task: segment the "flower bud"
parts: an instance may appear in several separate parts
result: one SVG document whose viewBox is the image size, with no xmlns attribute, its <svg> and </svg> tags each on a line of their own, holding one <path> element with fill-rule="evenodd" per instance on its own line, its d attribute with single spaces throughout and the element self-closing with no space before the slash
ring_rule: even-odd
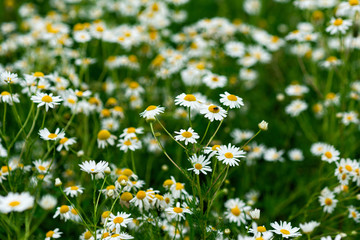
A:
<svg viewBox="0 0 360 240">
<path fill-rule="evenodd" d="M 55 181 L 55 185 L 56 187 L 60 187 L 62 184 L 61 180 L 58 178 L 56 178 Z"/>
<path fill-rule="evenodd" d="M 268 123 L 267 122 L 263 120 L 264 121 L 261 121 L 258 125 L 259 129 L 263 131 L 267 131 L 268 129 Z"/>
</svg>

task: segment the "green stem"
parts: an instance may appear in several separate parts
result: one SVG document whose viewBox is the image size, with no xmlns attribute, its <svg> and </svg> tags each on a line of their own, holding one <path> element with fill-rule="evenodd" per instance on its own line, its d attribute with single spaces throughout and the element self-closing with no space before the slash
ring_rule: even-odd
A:
<svg viewBox="0 0 360 240">
<path fill-rule="evenodd" d="M 184 149 L 187 151 L 186 147 L 184 147 L 181 143 L 176 140 L 175 139 L 167 130 L 161 123 L 157 118 L 156 119 L 161 126 L 168 135 L 177 143 Z"/>
<path fill-rule="evenodd" d="M 199 143 L 201 146 L 201 144 L 205 138 L 207 134 L 209 127 L 211 123 L 211 122 L 210 120 L 207 126 L 206 130 L 203 136 L 203 137 Z"/>
<path fill-rule="evenodd" d="M 134 169 L 132 169 L 134 173 L 137 173 L 135 164 L 134 151 L 129 150 L 131 151 L 131 155 L 132 167 Z"/>
</svg>

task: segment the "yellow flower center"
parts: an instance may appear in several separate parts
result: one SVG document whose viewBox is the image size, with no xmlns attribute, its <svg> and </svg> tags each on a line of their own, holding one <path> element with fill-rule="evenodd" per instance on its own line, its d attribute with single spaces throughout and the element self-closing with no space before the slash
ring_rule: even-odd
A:
<svg viewBox="0 0 360 240">
<path fill-rule="evenodd" d="M 133 127 L 129 127 L 127 130 L 127 133 L 135 133 L 136 131 L 137 130 Z"/>
<path fill-rule="evenodd" d="M 41 101 L 44 102 L 49 103 L 53 101 L 52 99 L 53 98 L 48 95 L 46 95 L 42 97 Z"/>
<path fill-rule="evenodd" d="M 218 82 L 219 81 L 218 77 L 212 77 L 212 79 L 210 79 L 214 82 Z"/>
<path fill-rule="evenodd" d="M 132 170 L 127 168 L 128 169 L 124 169 L 123 172 L 123 174 L 129 177 L 130 176 L 133 174 Z"/>
<path fill-rule="evenodd" d="M 76 95 L 79 97 L 83 96 L 83 91 L 78 91 L 77 90 Z"/>
<path fill-rule="evenodd" d="M 326 61 L 331 62 L 336 62 L 337 60 L 338 59 L 334 56 L 331 56 L 327 58 Z"/>
<path fill-rule="evenodd" d="M 212 148 L 213 151 L 216 151 L 217 149 L 218 147 L 219 149 L 220 145 L 214 145 Z"/>
<path fill-rule="evenodd" d="M 174 182 L 170 179 L 168 179 L 164 181 L 163 186 L 170 186 L 174 184 Z"/>
<path fill-rule="evenodd" d="M 334 22 L 333 25 L 338 26 L 342 25 L 343 21 L 341 18 L 337 18 Z"/>
<path fill-rule="evenodd" d="M 121 217 L 117 217 L 112 221 L 116 224 L 120 224 L 125 220 Z"/>
<path fill-rule="evenodd" d="M 61 214 L 67 213 L 69 211 L 69 207 L 66 205 L 62 205 L 59 210 Z"/>
<path fill-rule="evenodd" d="M 104 129 L 100 131 L 99 131 L 98 135 L 98 139 L 101 140 L 105 140 L 109 139 L 111 135 L 109 131 L 105 129 Z"/>
<path fill-rule="evenodd" d="M 241 213 L 240 208 L 239 210 L 238 206 L 235 207 L 231 209 L 231 213 L 236 216 L 239 216 Z"/>
<path fill-rule="evenodd" d="M 45 171 L 47 169 L 45 167 L 40 165 L 39 167 L 38 165 L 38 169 L 42 171 Z"/>
<path fill-rule="evenodd" d="M 331 100 L 335 99 L 336 95 L 337 94 L 331 92 L 326 95 L 326 99 Z"/>
<path fill-rule="evenodd" d="M 130 83 L 129 86 L 131 89 L 135 89 L 139 87 L 139 83 L 138 83 L 134 81 Z"/>
<path fill-rule="evenodd" d="M 233 158 L 233 154 L 229 152 L 228 152 L 223 155 L 227 158 Z"/>
<path fill-rule="evenodd" d="M 192 137 L 193 134 L 190 132 L 186 131 L 181 134 L 183 137 L 188 138 Z"/>
<path fill-rule="evenodd" d="M 323 154 L 328 158 L 332 158 L 332 153 L 328 151 Z"/>
<path fill-rule="evenodd" d="M 350 165 L 346 165 L 345 168 L 347 171 L 351 172 L 352 171 L 352 167 Z"/>
<path fill-rule="evenodd" d="M 234 95 L 228 95 L 227 98 L 228 100 L 233 101 L 237 101 L 237 97 Z"/>
<path fill-rule="evenodd" d="M 357 216 L 356 212 L 352 211 L 354 212 L 351 212 L 351 214 L 353 217 L 354 218 L 358 217 Z"/>
<path fill-rule="evenodd" d="M 266 232 L 266 228 L 263 226 L 259 226 L 258 228 L 257 226 L 257 231 L 260 232 Z"/>
<path fill-rule="evenodd" d="M 280 232 L 286 235 L 289 235 L 291 233 L 289 231 L 285 229 L 281 229 Z"/>
<path fill-rule="evenodd" d="M 111 212 L 110 211 L 106 211 L 102 213 L 102 218 L 106 218 L 109 217 L 109 216 Z"/>
<path fill-rule="evenodd" d="M 208 107 L 208 110 L 213 113 L 218 113 L 220 110 L 218 106 L 212 105 Z"/>
<path fill-rule="evenodd" d="M 136 195 L 137 198 L 141 200 L 145 199 L 146 195 L 146 192 L 144 191 L 139 191 Z"/>
<path fill-rule="evenodd" d="M 328 198 L 325 199 L 325 204 L 328 206 L 332 205 L 332 199 Z"/>
<path fill-rule="evenodd" d="M 156 109 L 157 107 L 153 105 L 151 105 L 145 109 L 147 110 L 145 111 L 151 111 Z"/>
<path fill-rule="evenodd" d="M 48 231 L 46 234 L 47 239 L 48 238 L 52 237 L 55 232 L 53 231 Z"/>
<path fill-rule="evenodd" d="M 119 234 L 114 234 L 110 237 L 113 238 L 115 238 L 121 235 Z"/>
<path fill-rule="evenodd" d="M 91 232 L 89 231 L 87 231 L 84 235 L 84 239 L 90 239 L 92 236 Z"/>
<path fill-rule="evenodd" d="M 71 213 L 74 215 L 78 215 L 77 211 L 75 211 L 77 210 L 73 208 L 72 210 L 71 208 Z"/>
<path fill-rule="evenodd" d="M 111 186 L 107 186 L 106 189 L 107 190 L 114 190 L 115 188 L 115 186 L 113 185 L 109 185 Z"/>
<path fill-rule="evenodd" d="M 1 94 L 1 96 L 6 96 L 10 95 L 10 93 L 6 91 L 3 91 Z"/>
<path fill-rule="evenodd" d="M 195 169 L 200 170 L 204 167 L 199 163 L 197 163 L 194 165 Z"/>
<path fill-rule="evenodd" d="M 73 104 L 77 103 L 74 101 L 76 100 L 74 100 L 70 98 L 67 99 L 68 103 Z"/>
<path fill-rule="evenodd" d="M 133 143 L 129 140 L 125 140 L 127 141 L 124 141 L 124 145 L 129 146 L 133 145 L 131 144 Z"/>
<path fill-rule="evenodd" d="M 175 213 L 182 213 L 183 211 L 183 209 L 179 207 L 174 207 L 173 210 Z"/>
<path fill-rule="evenodd" d="M 110 233 L 106 232 L 104 234 L 103 232 L 102 239 L 108 238 L 106 237 L 110 236 Z"/>
<path fill-rule="evenodd" d="M 196 101 L 196 97 L 195 96 L 191 94 L 187 94 L 184 98 L 184 100 L 189 101 Z"/>
<path fill-rule="evenodd" d="M 44 77 L 44 74 L 41 72 L 36 72 L 32 75 L 35 77 Z"/>
<path fill-rule="evenodd" d="M 184 185 L 180 183 L 176 183 L 176 187 L 175 188 L 176 190 L 180 190 L 184 189 Z"/>
<path fill-rule="evenodd" d="M 128 177 L 126 175 L 122 175 L 118 177 L 117 181 L 120 183 L 123 181 L 128 181 Z"/>
<path fill-rule="evenodd" d="M 359 5 L 359 0 L 349 0 L 349 5 L 354 6 Z"/>
<path fill-rule="evenodd" d="M 122 194 L 120 198 L 122 201 L 126 201 L 127 202 L 131 200 L 132 198 L 133 200 L 133 197 L 131 193 L 129 192 L 126 192 L 122 193 Z"/>
<path fill-rule="evenodd" d="M 48 138 L 53 139 L 57 137 L 58 135 L 54 133 L 50 133 L 48 136 Z"/>
<path fill-rule="evenodd" d="M 63 138 L 58 142 L 61 144 L 63 144 L 67 142 L 69 140 L 67 139 L 69 138 L 65 137 Z"/>
<path fill-rule="evenodd" d="M 19 204 L 20 206 L 20 202 L 18 201 L 13 201 L 9 203 L 9 206 L 14 207 L 18 206 Z"/>
<path fill-rule="evenodd" d="M 75 191 L 79 189 L 77 186 L 71 186 L 70 188 L 71 190 L 75 190 Z"/>
</svg>

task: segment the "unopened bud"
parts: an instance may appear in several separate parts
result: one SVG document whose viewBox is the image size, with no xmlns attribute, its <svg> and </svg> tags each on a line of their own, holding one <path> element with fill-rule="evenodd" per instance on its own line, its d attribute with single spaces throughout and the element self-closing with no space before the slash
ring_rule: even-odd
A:
<svg viewBox="0 0 360 240">
<path fill-rule="evenodd" d="M 225 234 L 229 235 L 231 232 L 232 231 L 228 228 L 227 227 L 224 231 Z"/>
<path fill-rule="evenodd" d="M 56 178 L 55 181 L 55 185 L 56 187 L 60 187 L 62 184 L 61 180 L 58 178 Z"/>
<path fill-rule="evenodd" d="M 104 173 L 109 174 L 111 173 L 111 169 L 108 167 L 106 167 L 106 170 L 105 168 Z"/>
<path fill-rule="evenodd" d="M 263 131 L 267 131 L 268 129 L 268 123 L 267 122 L 263 120 L 264 121 L 261 121 L 258 125 L 259 129 Z"/>
</svg>

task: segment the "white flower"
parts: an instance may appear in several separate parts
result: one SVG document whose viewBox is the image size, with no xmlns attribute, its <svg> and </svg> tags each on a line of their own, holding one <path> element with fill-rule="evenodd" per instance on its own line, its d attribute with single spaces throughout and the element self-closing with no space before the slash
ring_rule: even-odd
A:
<svg viewBox="0 0 360 240">
<path fill-rule="evenodd" d="M 284 152 L 283 150 L 279 150 L 279 151 L 275 148 L 269 148 L 271 149 L 267 149 L 264 153 L 264 160 L 269 161 L 278 161 L 282 162 L 284 160 L 282 156 Z"/>
<path fill-rule="evenodd" d="M 39 130 L 39 134 L 42 139 L 47 141 L 48 140 L 57 141 L 55 140 L 61 139 L 65 137 L 65 134 L 63 130 L 60 131 L 60 128 L 57 128 L 55 132 L 56 133 L 50 133 L 50 131 L 46 128 Z"/>
<path fill-rule="evenodd" d="M 75 144 L 76 142 L 75 138 L 70 138 L 64 137 L 60 139 L 59 144 L 56 149 L 56 150 L 60 152 L 61 151 L 63 147 L 68 151 L 69 150 L 69 146 Z"/>
<path fill-rule="evenodd" d="M 241 108 L 239 107 L 244 106 L 243 99 L 237 96 L 231 94 L 227 92 L 223 93 L 225 94 L 220 94 L 220 101 L 223 105 L 227 106 L 231 109 L 236 108 Z"/>
<path fill-rule="evenodd" d="M 0 212 L 3 213 L 8 213 L 14 211 L 18 212 L 22 212 L 33 207 L 35 198 L 28 193 L 29 192 L 17 193 L 9 192 L 7 196 L 0 196 Z"/>
<path fill-rule="evenodd" d="M 37 106 L 38 108 L 45 105 L 46 110 L 47 112 L 49 108 L 53 108 L 56 106 L 54 105 L 59 105 L 61 101 L 63 101 L 61 97 L 57 96 L 53 96 L 53 93 L 47 94 L 39 92 L 37 94 L 32 96 L 31 99 L 34 103 L 41 103 Z"/>
<path fill-rule="evenodd" d="M 51 195 L 47 194 L 48 195 L 44 195 L 40 200 L 39 203 L 40 207 L 46 210 L 51 210 L 55 207 L 57 203 L 57 199 Z"/>
<path fill-rule="evenodd" d="M 346 30 L 348 30 L 351 25 L 352 25 L 352 21 L 350 20 L 345 20 L 341 18 L 332 18 L 330 22 L 331 25 L 326 28 L 326 31 L 333 35 L 337 33 L 345 34 Z"/>
<path fill-rule="evenodd" d="M 285 109 L 286 113 L 293 117 L 295 117 L 299 115 L 302 112 L 307 109 L 308 106 L 306 102 L 302 100 L 293 100 Z"/>
<path fill-rule="evenodd" d="M 193 95 L 191 94 L 187 94 L 183 93 L 179 95 L 175 98 L 175 105 L 181 105 L 179 106 L 189 107 L 192 109 L 196 109 L 200 108 L 201 104 L 197 98 Z"/>
<path fill-rule="evenodd" d="M 211 172 L 212 170 L 210 166 L 207 166 L 211 164 L 210 160 L 206 159 L 204 155 L 200 155 L 198 158 L 196 154 L 189 158 L 189 160 L 193 166 L 194 167 L 187 169 L 190 170 L 191 170 L 195 172 L 195 174 L 199 175 L 200 173 L 200 172 L 206 175 L 208 173 L 206 172 Z"/>
<path fill-rule="evenodd" d="M 79 186 L 71 186 L 64 189 L 65 194 L 69 196 L 70 194 L 70 197 L 75 197 L 79 195 L 77 194 L 82 194 L 84 189 L 83 187 Z"/>
<path fill-rule="evenodd" d="M 332 213 L 337 204 L 338 200 L 335 197 L 334 193 L 332 192 L 327 188 L 326 188 L 321 191 L 321 195 L 319 197 L 320 205 L 324 207 L 323 210 L 323 211 L 328 213 Z"/>
<path fill-rule="evenodd" d="M 102 175 L 107 167 L 108 167 L 108 162 L 104 161 L 101 161 L 97 163 L 93 160 L 89 160 L 91 161 L 86 161 L 80 164 L 79 165 L 82 171 L 86 172 L 90 174 L 92 174 L 91 176 L 93 177 L 93 174 L 98 174 Z"/>
<path fill-rule="evenodd" d="M 56 239 L 61 237 L 62 232 L 59 231 L 59 228 L 56 228 L 56 229 L 48 231 L 46 234 L 46 236 L 45 240 L 47 240 Z"/>
<path fill-rule="evenodd" d="M 268 122 L 267 122 L 263 120 L 258 124 L 259 129 L 263 131 L 267 131 L 268 129 Z"/>
<path fill-rule="evenodd" d="M 200 112 L 200 113 L 205 115 L 205 118 L 208 118 L 211 122 L 215 120 L 220 121 L 226 117 L 227 116 L 227 112 L 222 107 L 215 105 L 212 104 L 206 105 L 205 104 L 201 107 Z"/>
<path fill-rule="evenodd" d="M 237 223 L 237 226 L 240 226 L 242 224 L 246 224 L 246 220 L 250 218 L 249 217 L 247 214 L 247 213 L 250 209 L 250 207 L 246 205 L 243 201 L 237 198 L 235 199 L 229 199 L 229 200 L 225 202 L 225 206 L 227 209 L 225 213 L 226 218 L 231 222 L 233 222 Z"/>
<path fill-rule="evenodd" d="M 18 75 L 16 73 L 12 73 L 8 71 L 6 71 L 1 73 L 0 78 L 3 84 L 4 83 L 8 84 L 11 83 L 17 83 L 18 79 Z"/>
<path fill-rule="evenodd" d="M 165 212 L 171 216 L 173 218 L 177 220 L 177 221 L 181 219 L 185 219 L 185 213 L 191 214 L 191 212 L 188 208 L 184 208 L 180 207 L 180 202 L 177 202 L 176 206 L 174 207 L 170 207 L 165 209 Z"/>
<path fill-rule="evenodd" d="M 336 161 L 341 158 L 339 156 L 340 154 L 341 153 L 337 150 L 331 145 L 326 145 L 323 150 L 322 157 L 321 155 L 321 160 L 325 161 L 329 163 L 331 163 Z"/>
<path fill-rule="evenodd" d="M 111 213 L 107 223 L 106 226 L 112 231 L 116 230 L 115 231 L 115 233 L 120 233 L 121 227 L 126 228 L 129 223 L 132 222 L 132 218 L 130 218 L 131 214 L 128 214 L 124 212 L 119 212 L 115 215 Z"/>
<path fill-rule="evenodd" d="M 210 88 L 213 89 L 217 88 L 221 88 L 225 86 L 227 82 L 227 78 L 224 76 L 222 76 L 210 73 L 211 74 L 204 75 L 206 76 L 202 79 L 205 84 Z"/>
<path fill-rule="evenodd" d="M 19 103 L 20 102 L 19 97 L 19 95 L 17 94 L 12 94 L 12 95 L 8 92 L 7 91 L 3 91 L 2 93 L 1 91 L 0 98 L 0 102 L 1 102 L 7 103 L 11 105 L 13 104 L 13 102 Z"/>
<path fill-rule="evenodd" d="M 140 114 L 141 117 L 148 119 L 154 119 L 155 117 L 155 116 L 159 115 L 159 114 L 164 112 L 165 108 L 163 107 L 152 105 L 151 105 L 147 107 L 146 110 L 141 113 Z"/>
<path fill-rule="evenodd" d="M 239 157 L 240 158 L 246 157 L 245 156 L 245 152 L 239 148 L 234 146 L 231 146 L 230 142 L 228 145 L 229 146 L 223 145 L 222 145 L 218 148 L 217 149 L 217 159 L 227 165 L 232 166 L 237 166 L 240 161 Z"/>
<path fill-rule="evenodd" d="M 97 137 L 98 148 L 105 148 L 108 144 L 112 146 L 116 143 L 115 142 L 116 136 L 112 135 L 111 134 L 108 130 L 104 129 L 103 129 L 99 131 Z"/>
<path fill-rule="evenodd" d="M 304 159 L 303 152 L 299 149 L 293 149 L 288 152 L 288 153 L 290 160 L 295 161 L 303 161 Z"/>
<path fill-rule="evenodd" d="M 306 234 L 310 234 L 314 229 L 320 225 L 320 223 L 315 221 L 309 221 L 311 222 L 304 223 L 299 225 L 302 231 Z"/>
<path fill-rule="evenodd" d="M 117 145 L 115 146 L 120 147 L 120 150 L 126 152 L 129 150 L 134 151 L 137 149 L 141 149 L 142 146 L 141 141 L 137 140 L 139 139 L 135 137 L 128 139 L 119 139 L 119 141 Z"/>
<path fill-rule="evenodd" d="M 256 220 L 260 218 L 260 210 L 259 209 L 255 209 L 251 211 L 249 212 L 251 213 L 249 213 L 252 219 Z"/>
<path fill-rule="evenodd" d="M 274 227 L 274 230 L 269 230 L 271 231 L 282 236 L 283 238 L 296 237 L 301 236 L 301 233 L 297 232 L 300 230 L 298 227 L 292 227 L 290 221 L 288 224 L 285 220 L 284 222 L 280 221 L 280 225 L 278 222 L 275 222 L 270 224 L 273 229 Z"/>
<path fill-rule="evenodd" d="M 194 143 L 198 142 L 195 140 L 199 138 L 199 136 L 191 127 L 187 130 L 181 129 L 179 132 L 175 131 L 176 134 L 179 134 L 175 136 L 175 139 L 179 141 L 185 141 L 185 145 L 187 145 L 189 143 Z"/>
</svg>

